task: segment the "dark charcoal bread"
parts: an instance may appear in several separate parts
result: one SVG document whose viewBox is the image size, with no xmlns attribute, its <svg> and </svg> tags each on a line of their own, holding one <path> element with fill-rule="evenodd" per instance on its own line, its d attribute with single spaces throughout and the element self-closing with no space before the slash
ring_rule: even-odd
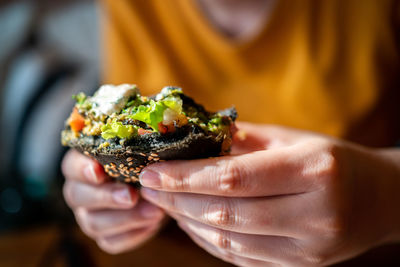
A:
<svg viewBox="0 0 400 267">
<path fill-rule="evenodd" d="M 77 149 L 83 153 L 94 158 L 102 164 L 107 174 L 121 182 L 138 184 L 138 177 L 142 169 L 149 164 L 161 161 L 183 159 L 191 159 L 213 157 L 228 153 L 223 149 L 230 146 L 231 136 L 222 135 L 214 136 L 205 134 L 202 129 L 194 125 L 190 125 L 182 128 L 171 134 L 161 135 L 158 133 L 149 134 L 131 139 L 122 144 L 116 139 L 109 140 L 110 146 L 105 148 L 97 148 L 105 140 L 100 137 L 94 136 L 85 136 L 71 140 L 68 144 L 69 146 Z M 227 116 L 230 116 L 232 120 L 236 120 L 236 110 L 233 108 L 219 112 Z"/>
</svg>

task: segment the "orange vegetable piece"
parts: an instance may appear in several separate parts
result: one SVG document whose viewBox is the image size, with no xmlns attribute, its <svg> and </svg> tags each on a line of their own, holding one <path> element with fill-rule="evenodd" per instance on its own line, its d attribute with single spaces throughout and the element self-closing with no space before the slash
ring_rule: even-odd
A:
<svg viewBox="0 0 400 267">
<path fill-rule="evenodd" d="M 143 135 L 147 134 L 152 133 L 152 131 L 143 129 L 144 128 L 140 128 L 138 129 L 138 133 L 139 135 Z"/>
<path fill-rule="evenodd" d="M 76 132 L 80 132 L 85 126 L 85 121 L 84 117 L 80 114 L 79 113 L 77 108 L 75 107 L 72 112 L 70 118 L 70 120 L 69 124 L 72 130 Z"/>
<path fill-rule="evenodd" d="M 168 127 L 164 125 L 160 122 L 159 124 L 158 122 L 158 129 L 161 134 L 164 134 L 168 132 Z"/>
<path fill-rule="evenodd" d="M 159 123 L 158 124 L 158 129 L 161 134 L 171 133 L 175 131 L 175 128 L 173 124 L 166 125 L 162 124 L 162 122 L 161 122 Z"/>
</svg>

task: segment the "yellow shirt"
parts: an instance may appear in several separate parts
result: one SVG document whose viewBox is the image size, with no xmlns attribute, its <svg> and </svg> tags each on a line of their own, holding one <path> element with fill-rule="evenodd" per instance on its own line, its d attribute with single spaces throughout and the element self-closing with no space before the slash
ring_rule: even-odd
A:
<svg viewBox="0 0 400 267">
<path fill-rule="evenodd" d="M 179 85 L 185 92 L 210 109 L 215 110 L 235 105 L 238 110 L 240 120 L 284 125 L 316 131 L 336 136 L 347 137 L 366 143 L 389 143 L 399 137 L 395 123 L 400 124 L 399 78 L 400 74 L 398 32 L 396 17 L 399 11 L 397 2 L 380 0 L 338 0 L 334 1 L 304 0 L 278 1 L 271 18 L 258 36 L 242 44 L 237 43 L 226 37 L 211 24 L 193 0 L 103 0 L 104 12 L 103 28 L 104 58 L 104 83 L 136 83 L 144 94 L 156 94 L 164 85 Z M 369 136 L 369 132 L 376 132 L 373 138 Z"/>
</svg>

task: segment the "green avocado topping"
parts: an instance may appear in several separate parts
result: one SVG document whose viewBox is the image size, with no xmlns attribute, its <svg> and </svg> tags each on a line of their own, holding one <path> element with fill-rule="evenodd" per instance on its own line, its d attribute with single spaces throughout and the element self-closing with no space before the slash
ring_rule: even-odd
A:
<svg viewBox="0 0 400 267">
<path fill-rule="evenodd" d="M 101 127 L 102 134 L 100 135 L 105 139 L 109 139 L 117 137 L 120 138 L 129 138 L 135 134 L 136 132 L 137 134 L 137 129 L 132 125 L 123 125 L 122 122 L 114 121 L 110 122 L 112 123 L 107 123 L 107 124 Z"/>
<path fill-rule="evenodd" d="M 138 93 L 129 97 L 125 105 L 121 110 L 110 115 L 106 115 L 98 116 L 92 109 L 91 97 L 87 97 L 84 93 L 80 93 L 72 97 L 77 101 L 76 106 L 91 122 L 88 127 L 99 125 L 99 130 L 93 131 L 89 127 L 85 134 L 96 135 L 101 129 L 101 137 L 107 140 L 113 138 L 128 139 L 138 135 L 138 129 L 142 128 L 148 132 L 170 131 L 174 131 L 174 127 L 181 127 L 187 123 L 196 124 L 206 131 L 217 133 L 224 130 L 224 127 L 230 123 L 228 118 L 227 124 L 221 115 L 217 113 L 208 113 L 202 110 L 198 110 L 195 106 L 187 105 L 184 106 L 181 96 L 183 94 L 181 89 L 176 87 L 166 87 L 153 99 L 143 97 Z M 168 128 L 163 127 L 164 124 L 169 125 Z M 168 113 L 164 112 L 168 109 Z"/>
</svg>

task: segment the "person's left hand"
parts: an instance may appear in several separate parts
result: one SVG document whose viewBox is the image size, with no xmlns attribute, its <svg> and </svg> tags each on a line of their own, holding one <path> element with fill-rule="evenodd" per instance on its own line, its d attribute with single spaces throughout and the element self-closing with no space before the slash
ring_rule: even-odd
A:
<svg viewBox="0 0 400 267">
<path fill-rule="evenodd" d="M 176 161 L 159 163 L 148 166 L 141 174 L 141 185 L 154 189 L 144 188 L 140 191 L 144 198 L 166 210 L 190 236 L 197 243 L 213 255 L 235 264 L 247 266 L 300 265 L 310 266 L 331 264 L 359 254 L 370 248 L 391 240 L 397 227 L 392 215 L 396 208 L 400 187 L 398 176 L 398 168 L 393 167 L 378 151 L 328 137 L 281 127 L 241 123 L 238 127 L 247 133 L 245 140 L 235 140 L 233 155 L 216 158 L 185 161 Z"/>
</svg>

